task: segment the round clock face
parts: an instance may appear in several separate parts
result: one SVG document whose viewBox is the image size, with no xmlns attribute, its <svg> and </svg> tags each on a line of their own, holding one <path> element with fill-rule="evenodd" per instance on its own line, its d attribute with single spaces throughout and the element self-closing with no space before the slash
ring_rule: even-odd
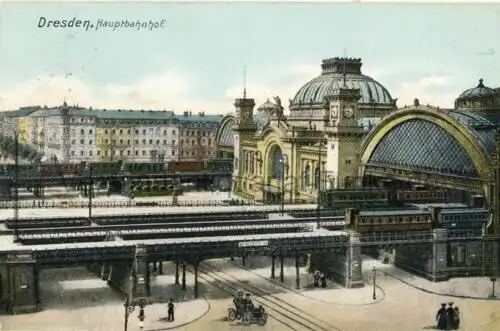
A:
<svg viewBox="0 0 500 331">
<path fill-rule="evenodd" d="M 346 107 L 344 110 L 344 116 L 348 118 L 352 116 L 353 116 L 353 112 L 354 112 L 352 108 L 350 107 Z"/>
</svg>

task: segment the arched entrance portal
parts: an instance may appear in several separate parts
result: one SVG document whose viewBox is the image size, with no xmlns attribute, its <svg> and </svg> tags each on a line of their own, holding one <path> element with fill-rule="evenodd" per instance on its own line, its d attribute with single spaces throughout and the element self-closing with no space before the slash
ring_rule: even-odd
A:
<svg viewBox="0 0 500 331">
<path fill-rule="evenodd" d="M 284 175 L 284 156 L 281 149 L 277 144 L 270 149 L 268 156 L 268 183 L 264 187 L 264 204 L 280 204 L 284 196 L 283 192 L 282 182 L 285 180 Z"/>
</svg>

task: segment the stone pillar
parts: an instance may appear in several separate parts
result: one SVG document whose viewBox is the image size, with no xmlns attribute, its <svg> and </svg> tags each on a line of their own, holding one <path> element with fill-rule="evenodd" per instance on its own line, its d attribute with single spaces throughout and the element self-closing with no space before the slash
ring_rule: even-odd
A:
<svg viewBox="0 0 500 331">
<path fill-rule="evenodd" d="M 275 260 L 276 258 L 274 254 L 272 257 L 271 275 L 271 278 L 274 279 L 275 279 Z"/>
<path fill-rule="evenodd" d="M 284 256 L 282 255 L 280 255 L 280 282 L 283 283 L 284 283 Z"/>
<path fill-rule="evenodd" d="M 194 268 L 194 297 L 197 298 L 199 297 L 199 291 L 198 276 L 198 272 L 199 262 L 195 262 L 193 266 Z"/>
<path fill-rule="evenodd" d="M 345 287 L 350 288 L 363 287 L 364 285 L 362 275 L 362 258 L 360 242 L 360 234 L 356 232 L 349 232 L 349 245 L 347 251 L 346 261 L 345 268 L 346 272 Z"/>
<path fill-rule="evenodd" d="M 109 280 L 111 272 L 111 267 L 109 262 L 104 262 L 102 266 L 101 278 L 106 281 Z"/>
<path fill-rule="evenodd" d="M 161 260 L 159 263 L 159 274 L 162 275 L 163 275 L 163 263 Z"/>
<path fill-rule="evenodd" d="M 298 253 L 295 257 L 295 261 L 296 277 L 296 289 L 300 289 L 300 267 L 299 260 L 299 256 Z"/>
<path fill-rule="evenodd" d="M 181 288 L 182 290 L 186 290 L 186 265 L 184 261 L 183 260 L 182 267 L 182 281 Z"/>
<path fill-rule="evenodd" d="M 39 289 L 38 270 L 36 265 L 36 261 L 33 260 L 31 253 L 22 254 L 18 253 L 9 258 L 7 269 L 7 288 L 8 296 L 7 301 L 8 307 L 8 311 L 12 314 L 32 313 L 39 311 Z"/>
<path fill-rule="evenodd" d="M 156 261 L 154 262 L 153 263 L 153 272 L 157 272 L 157 265 Z"/>
<path fill-rule="evenodd" d="M 447 247 L 448 246 L 447 229 L 433 229 L 432 255 L 431 274 L 430 276 L 433 281 L 444 281 L 449 279 L 449 275 L 447 271 L 448 258 L 448 254 Z"/>
<path fill-rule="evenodd" d="M 110 276 L 108 281 L 108 285 L 125 295 L 128 295 L 132 289 L 133 279 L 133 274 L 132 270 L 133 262 L 132 260 L 121 260 L 110 263 Z"/>
<path fill-rule="evenodd" d="M 149 263 L 147 253 L 146 246 L 142 245 L 138 245 L 136 249 L 135 265 L 134 276 L 134 285 L 133 298 L 146 298 L 151 296 L 150 287 L 150 274 Z"/>
<path fill-rule="evenodd" d="M 179 284 L 179 262 L 177 259 L 176 263 L 175 276 L 175 284 Z"/>
<path fill-rule="evenodd" d="M 245 266 L 246 266 L 246 256 L 242 256 L 242 265 Z"/>
</svg>

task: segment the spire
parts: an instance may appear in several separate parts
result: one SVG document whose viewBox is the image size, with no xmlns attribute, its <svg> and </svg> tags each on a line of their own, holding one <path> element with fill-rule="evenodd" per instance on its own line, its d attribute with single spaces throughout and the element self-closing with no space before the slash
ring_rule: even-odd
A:
<svg viewBox="0 0 500 331">
<path fill-rule="evenodd" d="M 243 95 L 243 99 L 246 99 L 246 64 L 244 67 L 244 71 L 243 75 L 244 83 Z"/>
</svg>

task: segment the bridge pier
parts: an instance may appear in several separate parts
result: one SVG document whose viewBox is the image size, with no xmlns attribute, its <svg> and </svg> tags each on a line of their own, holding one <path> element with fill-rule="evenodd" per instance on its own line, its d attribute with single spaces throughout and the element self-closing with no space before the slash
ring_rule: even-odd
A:
<svg viewBox="0 0 500 331">
<path fill-rule="evenodd" d="M 449 279 L 448 266 L 448 244 L 447 229 L 433 229 L 433 240 L 431 244 L 427 243 L 411 245 L 401 245 L 396 248 L 395 261 L 395 265 L 398 267 L 408 271 L 422 276 L 431 281 L 437 282 L 440 281 L 445 281 Z"/>
<path fill-rule="evenodd" d="M 299 260 L 300 258 L 298 254 L 296 254 L 295 259 L 296 278 L 295 280 L 296 285 L 296 289 L 300 289 L 300 265 Z"/>
<path fill-rule="evenodd" d="M 163 275 L 163 261 L 161 261 L 157 264 L 159 264 L 158 267 L 160 276 L 161 275 Z"/>
<path fill-rule="evenodd" d="M 179 284 L 179 262 L 180 261 L 176 260 L 175 278 L 175 284 Z"/>
<path fill-rule="evenodd" d="M 347 247 L 339 248 L 325 252 L 316 252 L 311 255 L 310 266 L 310 272 L 314 272 L 316 270 L 323 272 L 327 277 L 333 279 L 347 288 L 355 288 L 364 286 L 362 275 L 362 258 L 359 233 L 353 232 L 349 232 L 349 243 Z"/>
<path fill-rule="evenodd" d="M 183 261 L 182 266 L 182 281 L 181 288 L 182 290 L 186 290 L 186 266 L 185 261 Z"/>
<path fill-rule="evenodd" d="M 282 253 L 280 256 L 280 282 L 283 283 L 284 283 L 284 257 Z"/>
<path fill-rule="evenodd" d="M 102 264 L 102 268 L 101 275 L 102 280 L 108 281 L 110 277 L 111 271 L 111 267 L 109 262 L 105 262 Z"/>
<path fill-rule="evenodd" d="M 153 269 L 153 273 L 154 271 L 156 274 L 157 270 L 157 263 L 155 260 L 152 264 Z"/>
<path fill-rule="evenodd" d="M 276 259 L 275 255 L 272 255 L 272 259 L 271 272 L 271 279 L 275 279 L 275 259 Z"/>
<path fill-rule="evenodd" d="M 199 291 L 198 274 L 199 262 L 195 262 L 193 265 L 194 269 L 194 297 L 197 298 L 199 297 Z"/>
<path fill-rule="evenodd" d="M 246 257 L 244 254 L 242 257 L 242 265 L 245 266 L 246 266 Z"/>
<path fill-rule="evenodd" d="M 1 299 L 2 303 L 10 314 L 16 314 L 31 313 L 39 311 L 40 307 L 38 269 L 35 262 L 32 258 L 31 254 L 16 254 L 16 256 L 8 262 L 8 264 L 0 267 L 0 280 L 3 290 L 1 294 Z"/>
<path fill-rule="evenodd" d="M 122 293 L 127 295 L 131 292 L 133 283 L 134 282 L 133 277 L 132 271 L 133 267 L 133 260 L 122 260 L 120 261 L 115 261 L 111 263 L 111 273 L 108 281 L 108 285 Z"/>
<path fill-rule="evenodd" d="M 151 296 L 150 287 L 150 274 L 149 263 L 146 248 L 144 247 L 138 246 L 136 252 L 135 271 L 133 279 L 133 298 L 146 298 Z"/>
</svg>

